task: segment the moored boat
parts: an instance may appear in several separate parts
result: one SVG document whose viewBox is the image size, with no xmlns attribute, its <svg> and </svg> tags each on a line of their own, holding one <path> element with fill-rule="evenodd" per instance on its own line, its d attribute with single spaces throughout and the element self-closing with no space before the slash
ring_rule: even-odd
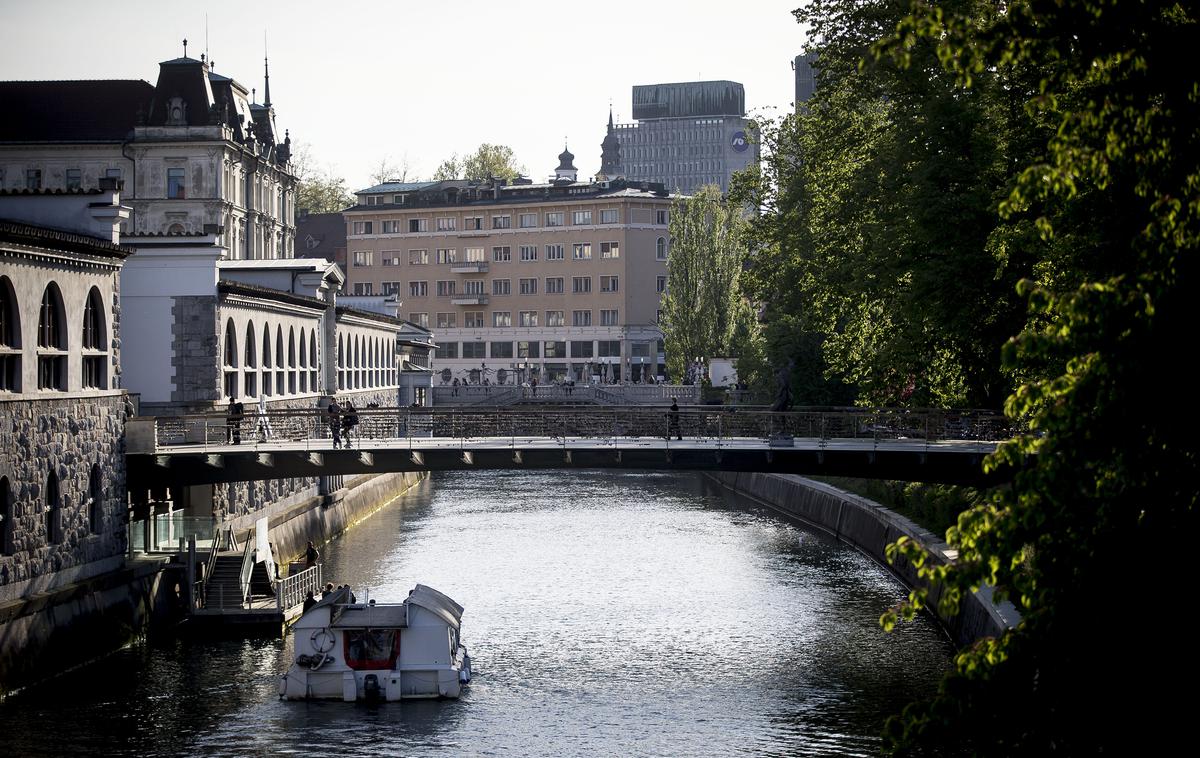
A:
<svg viewBox="0 0 1200 758">
<path fill-rule="evenodd" d="M 413 698 L 457 698 L 471 676 L 470 659 L 459 638 L 463 607 L 437 590 L 418 584 L 402 603 L 354 603 L 348 587 L 327 594 L 294 624 L 294 660 L 287 673 L 279 678 L 280 697 L 291 700 L 319 699 L 392 701 Z"/>
</svg>

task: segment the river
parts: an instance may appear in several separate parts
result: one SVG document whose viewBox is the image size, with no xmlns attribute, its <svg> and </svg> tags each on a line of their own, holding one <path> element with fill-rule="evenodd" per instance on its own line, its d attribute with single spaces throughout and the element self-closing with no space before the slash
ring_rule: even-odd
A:
<svg viewBox="0 0 1200 758">
<path fill-rule="evenodd" d="M 323 549 L 326 578 L 383 601 L 402 599 L 417 581 L 435 587 L 465 606 L 462 636 L 472 655 L 475 678 L 460 700 L 390 704 L 300 703 L 278 701 L 275 678 L 291 658 L 291 640 L 185 641 L 137 645 L 0 703 L 0 753 L 8 755 L 244 756 L 529 755 L 867 755 L 877 753 L 884 718 L 935 685 L 954 652 L 944 634 L 926 617 L 884 635 L 876 619 L 906 592 L 889 574 L 853 550 L 727 494 L 698 475 L 637 472 L 473 472 L 436 475 Z"/>
</svg>

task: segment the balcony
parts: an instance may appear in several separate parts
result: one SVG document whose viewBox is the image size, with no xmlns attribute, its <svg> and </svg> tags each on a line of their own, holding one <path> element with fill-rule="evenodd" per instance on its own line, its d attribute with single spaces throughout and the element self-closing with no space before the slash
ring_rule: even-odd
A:
<svg viewBox="0 0 1200 758">
<path fill-rule="evenodd" d="M 462 262 L 453 264 L 450 269 L 452 273 L 488 273 L 488 264 L 485 262 Z"/>
<path fill-rule="evenodd" d="M 484 305 L 488 304 L 488 298 L 483 295 L 478 295 L 461 294 L 451 298 L 451 304 L 456 305 Z"/>
</svg>

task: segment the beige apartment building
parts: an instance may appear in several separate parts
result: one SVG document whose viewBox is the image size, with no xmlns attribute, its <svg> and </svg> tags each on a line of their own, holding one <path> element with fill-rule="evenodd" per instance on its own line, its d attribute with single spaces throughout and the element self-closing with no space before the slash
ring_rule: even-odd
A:
<svg viewBox="0 0 1200 758">
<path fill-rule="evenodd" d="M 382 184 L 358 193 L 358 206 L 344 212 L 347 225 L 347 289 L 355 294 L 399 294 L 404 318 L 433 330 L 437 344 L 435 384 L 459 382 L 503 384 L 568 380 L 639 381 L 665 374 L 658 315 L 667 276 L 669 195 L 661 184 L 620 180 L 577 183 L 568 152 L 563 154 L 557 181 L 537 185 L 520 178 L 510 185 L 499 179 L 479 184 L 460 181 Z"/>
</svg>

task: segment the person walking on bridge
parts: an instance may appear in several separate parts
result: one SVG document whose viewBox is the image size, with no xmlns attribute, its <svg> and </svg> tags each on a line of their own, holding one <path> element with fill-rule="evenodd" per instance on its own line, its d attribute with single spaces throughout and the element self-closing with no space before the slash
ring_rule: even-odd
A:
<svg viewBox="0 0 1200 758">
<path fill-rule="evenodd" d="M 672 403 L 670 409 L 667 414 L 668 424 L 668 430 L 667 439 L 669 440 L 671 435 L 675 435 L 678 440 L 682 440 L 680 425 L 680 414 L 676 399 L 672 399 Z"/>
<path fill-rule="evenodd" d="M 341 445 L 342 411 L 340 406 L 337 402 L 336 398 L 332 398 L 327 409 L 327 420 L 334 448 L 339 448 Z"/>
</svg>

